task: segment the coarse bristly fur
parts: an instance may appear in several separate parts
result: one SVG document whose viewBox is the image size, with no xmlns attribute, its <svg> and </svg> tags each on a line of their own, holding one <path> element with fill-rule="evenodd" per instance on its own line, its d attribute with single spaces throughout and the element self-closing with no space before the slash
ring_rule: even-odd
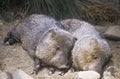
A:
<svg viewBox="0 0 120 79">
<path fill-rule="evenodd" d="M 102 73 L 102 70 L 107 61 L 110 59 L 111 55 L 111 50 L 106 40 L 101 37 L 100 33 L 96 30 L 94 26 L 86 22 L 75 19 L 69 19 L 65 20 L 61 21 L 61 22 L 69 32 L 73 34 L 73 36 L 75 36 L 78 40 L 76 41 L 74 46 L 72 50 L 72 62 L 73 62 L 72 64 L 76 71 L 77 70 L 92 70 L 96 71 L 100 73 Z"/>
<path fill-rule="evenodd" d="M 38 42 L 42 37 L 44 34 L 45 33 L 51 28 L 57 28 L 64 29 L 64 27 L 57 21 L 53 18 L 45 15 L 34 14 L 30 16 L 18 23 L 14 28 L 9 31 L 7 36 L 4 41 L 5 45 L 6 43 L 9 44 L 13 44 L 11 43 L 15 44 L 14 43 L 13 41 L 17 42 L 21 42 L 23 47 L 27 52 L 28 50 L 29 55 L 32 57 L 34 57 L 34 52 L 38 43 Z"/>
<path fill-rule="evenodd" d="M 52 47 L 52 43 L 50 42 L 47 43 L 51 44 L 47 46 L 49 47 L 45 49 L 48 49 L 51 48 L 50 51 L 49 51 L 50 53 L 48 54 L 52 54 L 54 52 L 50 52 L 51 51 L 56 50 L 54 51 L 55 53 L 58 48 L 57 47 L 59 47 L 60 48 L 60 52 L 61 53 L 58 53 L 58 57 L 59 59 L 59 54 L 60 54 L 62 59 L 63 58 L 68 56 L 66 55 L 68 55 L 70 50 L 73 45 L 73 41 L 74 37 L 68 33 L 65 29 L 61 24 L 61 23 L 54 19 L 54 18 L 44 15 L 36 14 L 34 14 L 30 16 L 18 23 L 14 28 L 9 31 L 7 36 L 4 40 L 4 44 L 9 44 L 11 45 L 17 42 L 21 42 L 22 44 L 23 49 L 25 49 L 27 51 L 31 58 L 33 58 L 35 62 L 35 69 L 37 72 L 40 67 L 41 67 L 42 61 L 47 61 L 43 59 L 41 61 L 39 57 L 40 56 L 36 56 L 35 52 L 38 51 L 38 47 L 36 46 L 42 46 L 42 43 L 40 43 L 45 41 L 41 40 L 45 37 L 46 39 L 44 40 L 48 40 L 49 38 L 49 34 L 51 34 L 50 30 L 52 30 L 57 29 L 61 31 L 59 35 L 57 32 L 56 37 L 57 35 L 57 39 L 52 40 L 53 44 L 55 42 L 57 43 L 55 48 Z M 65 44 L 64 45 L 64 49 L 66 50 L 61 49 L 61 48 L 62 44 Z M 44 53 L 44 56 L 49 57 L 47 54 L 48 53 Z M 61 43 L 61 42 L 57 41 L 60 40 L 62 41 L 62 43 L 61 45 L 57 45 Z M 51 40 L 52 39 L 53 39 L 52 37 L 54 37 L 54 34 L 52 34 Z M 68 60 L 65 58 L 66 59 L 65 62 L 67 63 Z M 53 56 L 52 55 L 54 61 L 54 54 Z M 67 36 L 64 36 L 64 32 L 65 34 Z M 64 37 L 64 39 L 63 39 L 60 37 Z M 61 63 L 61 61 L 60 59 L 57 63 L 60 61 Z M 38 55 L 41 53 L 36 54 Z M 53 64 L 54 66 L 54 63 L 50 63 Z M 42 51 L 44 49 L 40 50 Z M 46 45 L 48 44 L 43 44 Z M 63 43 L 64 41 L 65 43 Z M 62 50 L 62 54 L 61 52 Z M 66 46 L 68 47 L 65 47 Z M 47 50 L 44 50 L 45 51 Z"/>
</svg>

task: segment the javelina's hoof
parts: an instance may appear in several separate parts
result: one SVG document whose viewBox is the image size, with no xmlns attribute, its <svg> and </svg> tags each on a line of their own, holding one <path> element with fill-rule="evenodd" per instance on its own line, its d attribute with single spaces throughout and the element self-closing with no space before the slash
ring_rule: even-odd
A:
<svg viewBox="0 0 120 79">
<path fill-rule="evenodd" d="M 70 68 L 70 72 L 75 72 L 76 71 L 75 68 Z"/>
<path fill-rule="evenodd" d="M 62 76 L 66 73 L 64 71 L 60 71 L 59 74 L 61 76 Z"/>
<path fill-rule="evenodd" d="M 55 69 L 53 68 L 49 68 L 49 70 L 48 75 L 52 75 L 55 71 Z"/>
<path fill-rule="evenodd" d="M 49 70 L 48 75 L 51 75 L 55 72 L 50 71 Z"/>
<path fill-rule="evenodd" d="M 36 65 L 34 71 L 35 74 L 39 74 L 38 73 L 40 69 L 40 65 Z"/>
<path fill-rule="evenodd" d="M 62 76 L 66 73 L 67 73 L 71 66 L 69 65 L 68 64 L 66 68 L 61 68 L 59 74 L 61 76 Z"/>
</svg>

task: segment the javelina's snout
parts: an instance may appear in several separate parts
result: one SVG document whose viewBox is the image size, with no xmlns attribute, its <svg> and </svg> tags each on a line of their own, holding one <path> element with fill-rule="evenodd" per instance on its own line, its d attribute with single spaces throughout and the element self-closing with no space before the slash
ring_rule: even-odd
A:
<svg viewBox="0 0 120 79">
<path fill-rule="evenodd" d="M 20 40 L 14 36 L 9 33 L 8 34 L 3 41 L 3 44 L 6 45 L 12 45 L 16 43 L 20 42 Z"/>
</svg>

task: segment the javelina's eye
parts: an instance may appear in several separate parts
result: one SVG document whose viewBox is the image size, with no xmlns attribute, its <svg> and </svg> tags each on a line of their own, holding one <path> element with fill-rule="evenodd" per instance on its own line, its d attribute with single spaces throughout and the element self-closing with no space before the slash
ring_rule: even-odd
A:
<svg viewBox="0 0 120 79">
<path fill-rule="evenodd" d="M 96 55 L 92 55 L 93 59 L 97 59 L 98 57 Z"/>
<path fill-rule="evenodd" d="M 58 45 L 56 49 L 59 50 L 60 48 Z"/>
</svg>

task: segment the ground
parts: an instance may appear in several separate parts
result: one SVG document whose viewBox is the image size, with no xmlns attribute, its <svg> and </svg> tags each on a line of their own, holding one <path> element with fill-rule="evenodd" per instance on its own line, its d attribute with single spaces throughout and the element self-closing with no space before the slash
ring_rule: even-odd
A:
<svg viewBox="0 0 120 79">
<path fill-rule="evenodd" d="M 30 75 L 36 79 L 54 79 L 52 78 L 59 79 L 75 79 L 75 77 L 73 73 L 73 72 L 70 71 L 63 76 L 59 76 L 58 73 L 57 71 L 54 75 L 49 76 L 48 74 L 48 70 L 46 69 L 44 69 L 37 74 L 38 75 L 33 74 L 33 67 L 34 65 L 32 60 L 29 56 L 26 51 L 22 49 L 21 44 L 16 44 L 12 46 L 6 46 L 2 45 L 2 42 L 8 31 L 12 28 L 14 23 L 7 23 L 9 24 L 0 25 L 0 69 L 7 72 L 12 72 L 12 73 L 16 71 L 14 70 L 21 69 L 26 72 L 26 73 Z M 109 43 L 112 50 L 113 55 L 112 56 L 110 63 L 110 65 L 114 66 L 118 69 L 119 69 L 117 73 L 115 73 L 115 76 L 119 78 L 117 79 L 120 79 L 120 75 L 119 77 L 120 73 L 120 41 L 112 41 L 108 40 Z M 98 28 L 102 34 L 108 27 L 109 26 L 107 26 L 96 26 L 96 28 Z"/>
</svg>

